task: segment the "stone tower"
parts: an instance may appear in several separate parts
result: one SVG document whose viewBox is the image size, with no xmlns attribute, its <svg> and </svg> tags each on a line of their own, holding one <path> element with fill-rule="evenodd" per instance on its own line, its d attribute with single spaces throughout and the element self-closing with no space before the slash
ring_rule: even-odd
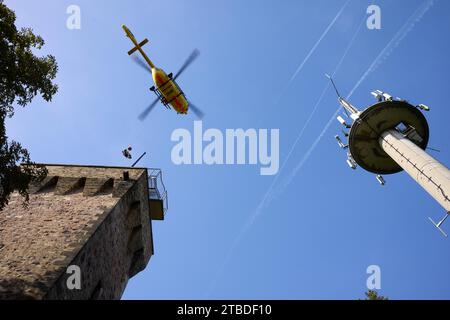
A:
<svg viewBox="0 0 450 320">
<path fill-rule="evenodd" d="M 163 220 L 167 204 L 167 196 L 161 177 L 161 171 L 142 168 L 130 168 L 87 166 L 46 165 L 49 174 L 42 182 L 30 186 L 30 199 L 28 208 L 23 207 L 23 198 L 17 194 L 13 194 L 9 204 L 0 214 L 0 299 L 120 299 L 129 279 L 145 268 L 153 254 L 152 220 Z"/>
</svg>

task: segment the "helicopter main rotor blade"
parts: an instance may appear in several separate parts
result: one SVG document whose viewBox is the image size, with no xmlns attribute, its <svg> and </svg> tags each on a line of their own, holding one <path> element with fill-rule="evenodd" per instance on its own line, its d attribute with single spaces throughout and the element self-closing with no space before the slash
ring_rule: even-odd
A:
<svg viewBox="0 0 450 320">
<path fill-rule="evenodd" d="M 139 120 L 143 121 L 153 109 L 159 101 L 159 98 L 158 98 L 150 104 L 139 116 Z"/>
<path fill-rule="evenodd" d="M 202 111 L 189 101 L 188 100 L 189 105 L 189 109 L 192 110 L 193 113 L 200 119 L 202 119 L 203 118 L 205 114 Z"/>
<path fill-rule="evenodd" d="M 132 56 L 131 56 L 133 60 L 138 66 L 142 68 L 148 72 L 152 73 L 151 69 L 150 68 L 147 63 L 143 60 L 141 56 L 138 56 L 134 55 Z"/>
<path fill-rule="evenodd" d="M 192 62 L 198 57 L 200 53 L 199 50 L 195 49 L 188 58 L 178 72 L 175 74 L 174 79 L 175 80 L 179 77 Z"/>
</svg>

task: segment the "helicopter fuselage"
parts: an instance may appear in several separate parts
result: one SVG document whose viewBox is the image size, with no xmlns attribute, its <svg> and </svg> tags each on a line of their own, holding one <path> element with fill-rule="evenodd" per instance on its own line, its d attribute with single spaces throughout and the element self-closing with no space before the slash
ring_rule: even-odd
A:
<svg viewBox="0 0 450 320">
<path fill-rule="evenodd" d="M 183 92 L 173 79 L 168 75 L 162 69 L 156 68 L 152 68 L 152 75 L 156 88 L 156 93 L 160 98 L 162 103 L 167 106 L 171 106 L 177 113 L 182 114 L 187 114 L 188 108 L 188 102 Z"/>
</svg>

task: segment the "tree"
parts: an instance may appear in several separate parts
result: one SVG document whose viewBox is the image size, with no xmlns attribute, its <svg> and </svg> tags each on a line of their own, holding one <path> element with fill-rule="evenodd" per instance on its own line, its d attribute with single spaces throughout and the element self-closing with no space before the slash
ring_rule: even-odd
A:
<svg viewBox="0 0 450 320">
<path fill-rule="evenodd" d="M 366 300 L 389 300 L 388 298 L 383 296 L 379 296 L 377 292 L 373 290 L 368 290 L 365 294 L 366 296 Z"/>
<path fill-rule="evenodd" d="M 41 180 L 46 176 L 47 172 L 45 168 L 31 162 L 29 152 L 17 141 L 8 141 L 5 126 L 5 118 L 14 116 L 14 108 L 16 104 L 23 107 L 27 106 L 39 93 L 45 101 L 50 101 L 59 88 L 52 81 L 56 77 L 57 65 L 55 58 L 50 55 L 39 57 L 35 56 L 33 51 L 41 49 L 45 41 L 39 36 L 34 34 L 32 29 L 26 28 L 18 30 L 15 25 L 16 14 L 0 0 L 0 211 L 8 204 L 11 193 L 17 190 L 24 198 L 26 204 L 29 198 L 27 190 L 29 183 L 34 180 Z"/>
</svg>

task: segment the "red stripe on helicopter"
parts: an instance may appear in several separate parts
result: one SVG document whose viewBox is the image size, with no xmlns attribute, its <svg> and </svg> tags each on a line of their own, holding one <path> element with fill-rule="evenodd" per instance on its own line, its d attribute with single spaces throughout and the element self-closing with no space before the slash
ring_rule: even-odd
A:
<svg viewBox="0 0 450 320">
<path fill-rule="evenodd" d="M 181 102 L 181 100 L 180 102 L 178 97 L 174 99 L 174 102 L 177 107 L 180 108 L 183 106 Z"/>
<path fill-rule="evenodd" d="M 159 84 L 160 86 L 163 82 L 163 81 L 160 74 L 158 72 L 156 75 L 156 81 L 160 83 Z"/>
</svg>

